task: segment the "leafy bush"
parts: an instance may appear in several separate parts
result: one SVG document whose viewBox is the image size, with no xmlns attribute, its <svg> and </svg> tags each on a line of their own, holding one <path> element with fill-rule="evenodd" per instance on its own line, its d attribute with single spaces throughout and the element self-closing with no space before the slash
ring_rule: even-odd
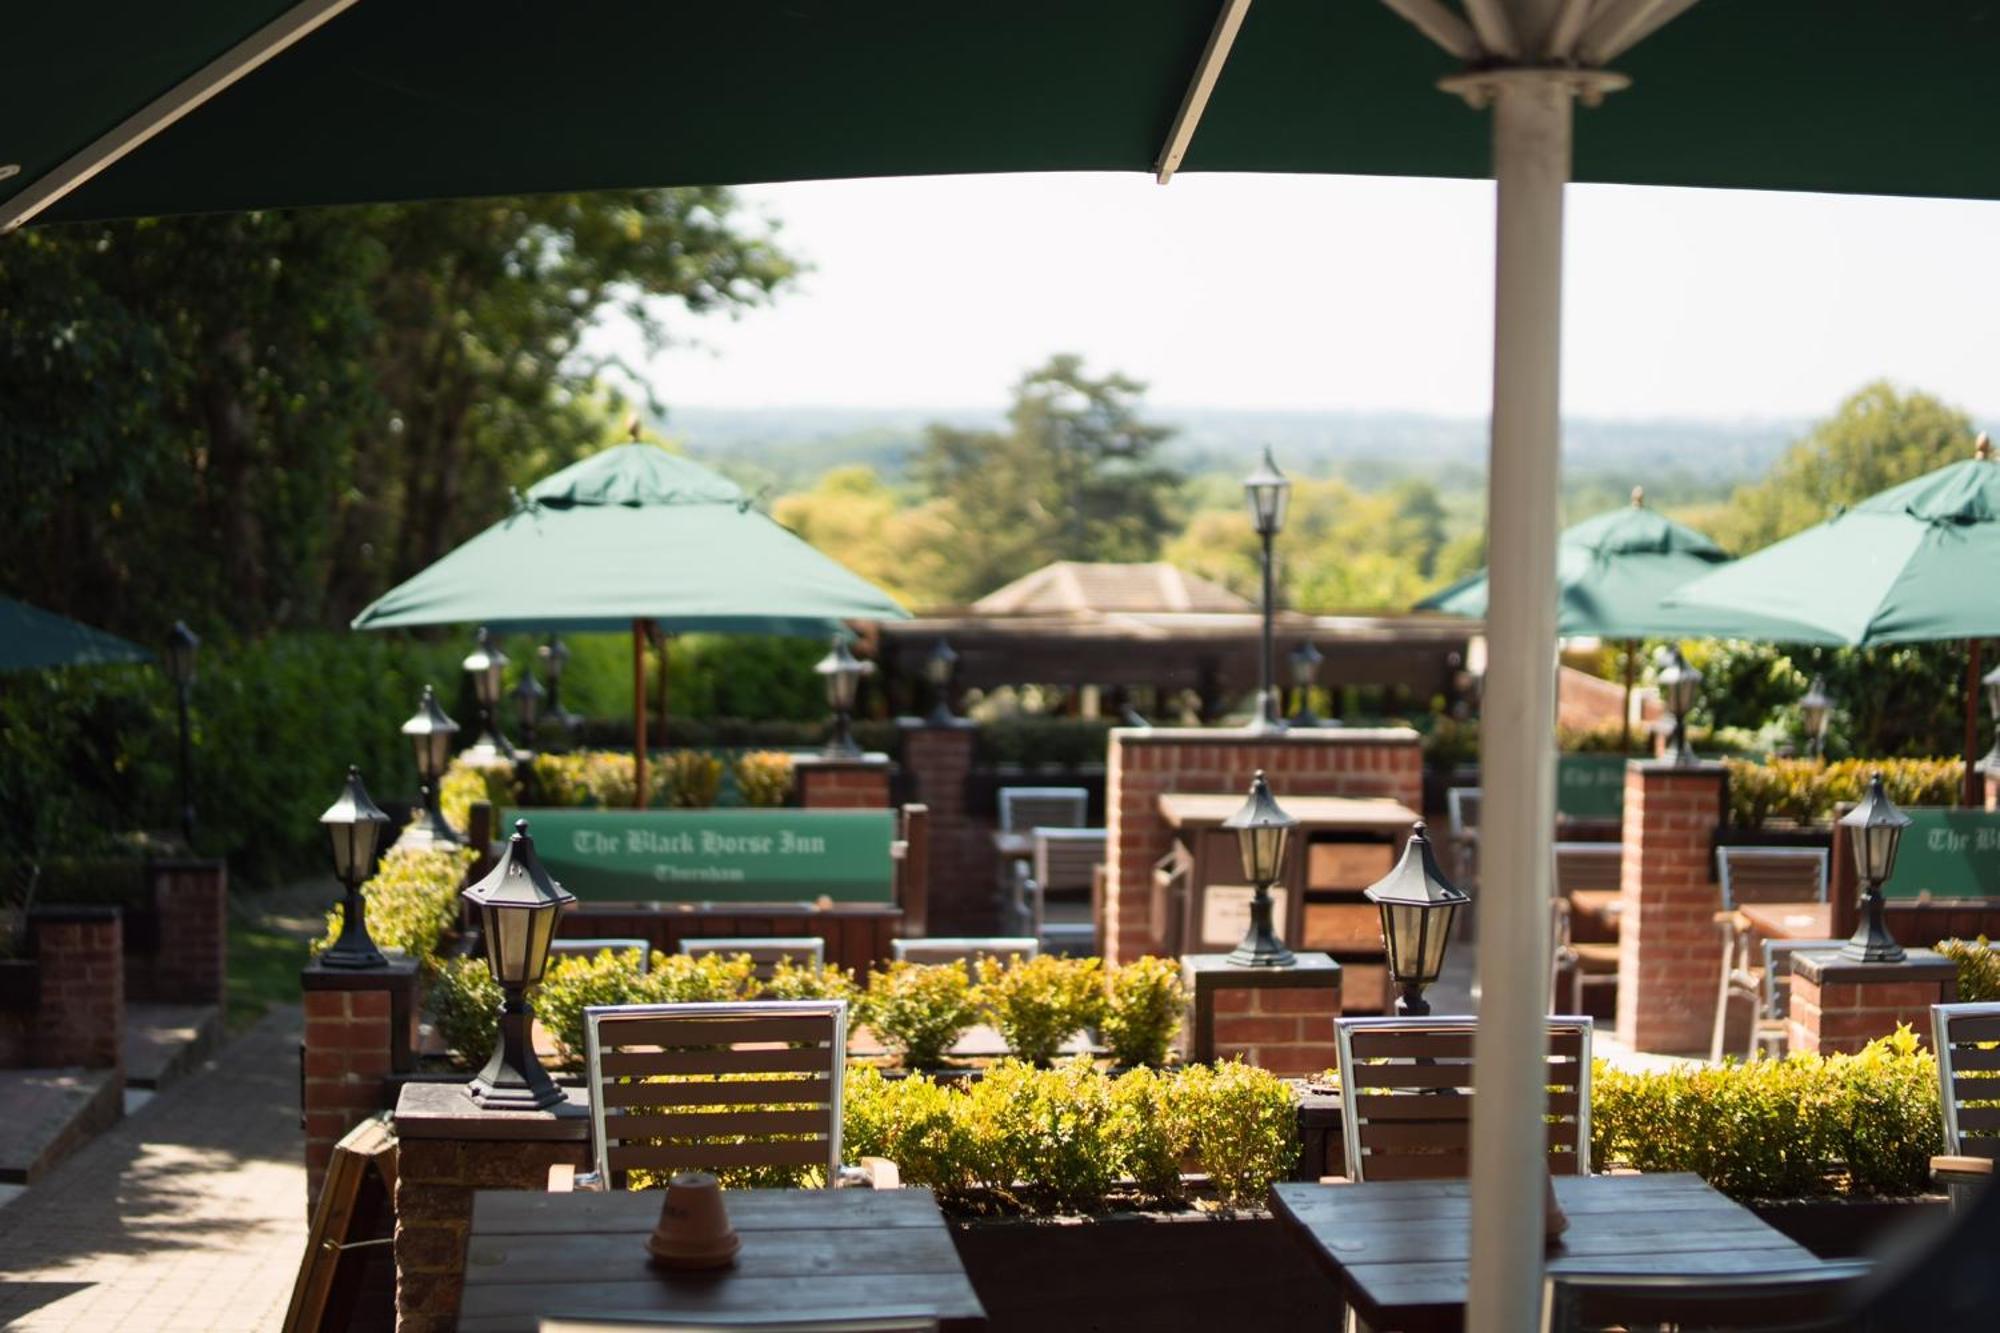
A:
<svg viewBox="0 0 2000 1333">
<path fill-rule="evenodd" d="M 1183 1196 L 1182 1166 L 1192 1151 L 1193 1120 L 1185 1098 L 1176 1098 L 1177 1076 L 1141 1066 L 1117 1078 L 1112 1088 L 1116 1138 L 1123 1152 L 1124 1170 L 1144 1196 L 1165 1201 L 1177 1200 Z"/>
<path fill-rule="evenodd" d="M 974 998 L 987 1018 L 1000 1031 L 1014 1055 L 1032 1064 L 1046 1065 L 1053 1061 L 1063 1043 L 1085 1027 L 1096 1027 L 1105 1013 L 1105 994 L 1101 960 L 1094 958 L 1069 958 L 1046 954 L 1024 961 L 1017 958 L 1005 964 L 990 957 L 978 962 L 979 983 Z"/>
<path fill-rule="evenodd" d="M 979 732 L 979 747 L 986 762 L 1075 768 L 1106 763 L 1109 730 L 1117 723 L 1099 719 L 1017 717 L 985 724 Z"/>
<path fill-rule="evenodd" d="M 477 1070 L 485 1064 L 498 1040 L 499 1011 L 504 998 L 500 985 L 494 981 L 483 957 L 464 956 L 445 959 L 431 979 L 428 990 L 428 1003 L 434 1023 L 460 1065 Z"/>
<path fill-rule="evenodd" d="M 1953 959 L 1957 966 L 1958 1001 L 1964 1003 L 1992 1002 L 2000 999 L 2000 951 L 1996 951 L 1982 934 L 1974 940 L 1949 939 L 1937 942 L 1936 951 Z"/>
<path fill-rule="evenodd" d="M 1617 722 L 1589 726 L 1557 725 L 1557 748 L 1564 753 L 1626 753 L 1625 732 Z M 1645 727 L 1635 725 L 1630 732 L 1630 753 L 1642 753 L 1648 748 L 1649 737 Z"/>
<path fill-rule="evenodd" d="M 760 993 L 748 955 L 691 955 L 651 953 L 650 966 L 642 972 L 639 950 L 616 952 L 606 949 L 591 957 L 571 955 L 557 959 L 550 967 L 534 999 L 536 1013 L 559 1047 L 558 1061 L 566 1067 L 580 1067 L 584 1057 L 585 1008 L 598 1005 L 729 1001 L 754 998 Z"/>
<path fill-rule="evenodd" d="M 512 764 L 503 761 L 479 764 L 461 757 L 449 766 L 439 784 L 439 810 L 453 827 L 462 831 L 469 826 L 472 806 L 485 801 L 499 808 L 521 804 Z"/>
<path fill-rule="evenodd" d="M 888 1048 L 897 1053 L 906 1069 L 937 1068 L 956 1041 L 979 1020 L 979 1012 L 969 974 L 956 964 L 931 967 L 898 961 L 872 973 L 858 1005 L 860 1018 Z"/>
<path fill-rule="evenodd" d="M 1872 773 L 1881 773 L 1888 796 L 1899 806 L 1949 806 L 1957 804 L 1961 794 L 1964 771 L 1962 758 L 1926 758 L 1922 759 L 1849 759 L 1827 764 L 1815 760 L 1773 759 L 1762 763 L 1740 760 L 1725 760 L 1729 773 L 1729 819 L 1737 827 L 1757 828 L 1773 817 L 1808 823 L 1827 821 L 1837 805 L 1862 799 Z"/>
<path fill-rule="evenodd" d="M 1185 1101 L 1194 1155 L 1208 1174 L 1219 1199 L 1229 1207 L 1261 1207 L 1271 1185 L 1288 1171 L 1299 1147 L 1293 1089 L 1274 1073 L 1238 1060 L 1207 1066 L 1190 1066 L 1178 1075 L 1177 1095 Z"/>
<path fill-rule="evenodd" d="M 714 807 L 720 789 L 724 766 L 721 759 L 711 754 L 689 750 L 668 752 L 660 758 L 657 786 L 665 804 L 672 808 L 703 809 Z"/>
<path fill-rule="evenodd" d="M 384 856 L 373 876 L 361 886 L 365 921 L 371 938 L 384 950 L 399 950 L 418 961 L 428 974 L 438 968 L 440 943 L 459 920 L 459 892 L 466 873 L 475 859 L 472 849 L 459 847 L 393 850 Z M 335 943 L 343 924 L 343 909 L 339 905 L 327 911 L 325 932 L 308 947 L 315 957 Z"/>
<path fill-rule="evenodd" d="M 1188 997 L 1179 965 L 1170 959 L 1147 956 L 1112 970 L 1107 978 L 1108 992 L 1099 1032 L 1116 1063 L 1128 1066 L 1163 1065 L 1184 1017 Z"/>
<path fill-rule="evenodd" d="M 1425 766 L 1444 770 L 1479 763 L 1480 735 L 1478 720 L 1438 716 L 1423 734 L 1422 747 Z"/>
<path fill-rule="evenodd" d="M 1693 1171 L 1724 1194 L 1742 1200 L 1837 1196 L 1909 1196 L 1929 1190 L 1928 1158 L 1943 1150 L 1935 1061 L 1906 1026 L 1853 1055 L 1794 1053 L 1782 1059 L 1716 1066 L 1683 1065 L 1664 1073 L 1636 1074 L 1596 1063 L 1591 1107 L 1593 1156 L 1600 1169 L 1624 1165 L 1648 1172 Z"/>
<path fill-rule="evenodd" d="M 836 965 L 796 963 L 791 958 L 782 958 L 770 978 L 761 983 L 760 997 L 778 1000 L 840 999 L 854 1002 L 859 991 L 851 974 Z"/>
<path fill-rule="evenodd" d="M 794 781 L 794 764 L 791 756 L 780 751 L 752 751 L 738 756 L 733 763 L 732 775 L 743 803 L 747 806 L 761 808 L 782 806 L 788 798 Z"/>
<path fill-rule="evenodd" d="M 905 1183 L 932 1188 L 947 1197 L 961 1194 L 970 1183 L 971 1142 L 969 1124 L 961 1109 L 967 1099 L 959 1091 L 941 1086 L 922 1073 L 891 1081 L 872 1066 L 850 1066 L 846 1073 L 843 1098 L 843 1156 L 851 1162 L 870 1155 L 894 1161 Z"/>
<path fill-rule="evenodd" d="M 969 1131 L 975 1142 L 975 1176 L 988 1188 L 1011 1195 L 1032 1212 L 1084 1212 L 1100 1206 L 1126 1172 L 1112 1094 L 1112 1083 L 1081 1055 L 1047 1070 L 1009 1059 L 996 1063 L 967 1092 Z"/>
</svg>

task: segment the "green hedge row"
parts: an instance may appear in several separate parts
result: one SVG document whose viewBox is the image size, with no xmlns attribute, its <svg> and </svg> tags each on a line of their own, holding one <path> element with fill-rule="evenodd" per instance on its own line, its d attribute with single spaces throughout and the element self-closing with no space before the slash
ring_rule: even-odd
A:
<svg viewBox="0 0 2000 1333">
<path fill-rule="evenodd" d="M 1965 765 L 1961 758 L 1880 758 L 1843 760 L 1831 763 L 1808 759 L 1726 760 L 1729 784 L 1729 822 L 1740 828 L 1757 828 L 1772 818 L 1786 818 L 1802 824 L 1828 822 L 1837 804 L 1858 801 L 1865 793 L 1871 773 L 1881 773 L 1888 796 L 1899 806 L 1950 806 L 1959 803 Z"/>
</svg>

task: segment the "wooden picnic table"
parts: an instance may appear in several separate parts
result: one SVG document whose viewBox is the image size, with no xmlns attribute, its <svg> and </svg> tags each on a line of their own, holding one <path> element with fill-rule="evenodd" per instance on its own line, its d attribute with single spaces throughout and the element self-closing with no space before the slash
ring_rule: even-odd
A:
<svg viewBox="0 0 2000 1333">
<path fill-rule="evenodd" d="M 734 1266 L 702 1272 L 669 1272 L 652 1266 L 643 1243 L 659 1219 L 663 1193 L 656 1191 L 546 1193 L 516 1190 L 480 1190 L 474 1196 L 460 1329 L 534 1331 L 544 1315 L 665 1315 L 807 1317 L 915 1315 L 935 1317 L 941 1330 L 983 1330 L 986 1314 L 970 1283 L 930 1190 L 824 1189 L 820 1190 L 729 1190 L 724 1195 L 730 1219 L 743 1241 Z"/>
<path fill-rule="evenodd" d="M 1467 1285 L 1470 1202 L 1467 1182 L 1462 1179 L 1345 1184 L 1281 1183 L 1273 1188 L 1273 1211 L 1338 1279 L 1349 1302 L 1370 1328 L 1414 1333 L 1462 1329 Z M 1609 1272 L 1668 1275 L 1708 1275 L 1816 1267 L 1817 1257 L 1690 1173 L 1554 1177 L 1556 1193 L 1570 1226 L 1548 1257 L 1549 1272 Z"/>
<path fill-rule="evenodd" d="M 1833 937 L 1833 908 L 1830 902 L 1802 901 L 1789 903 L 1759 903 L 1742 905 L 1736 910 L 1750 923 L 1755 934 L 1761 939 L 1824 939 Z"/>
</svg>

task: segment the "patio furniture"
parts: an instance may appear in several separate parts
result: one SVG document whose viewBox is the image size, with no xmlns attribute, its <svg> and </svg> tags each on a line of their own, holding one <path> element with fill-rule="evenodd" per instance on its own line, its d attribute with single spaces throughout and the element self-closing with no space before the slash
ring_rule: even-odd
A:
<svg viewBox="0 0 2000 1333">
<path fill-rule="evenodd" d="M 1990 1182 L 1994 1158 L 2000 1155 L 2000 1045 L 2000 1002 L 1932 1005 L 1933 1046 L 1937 1054 L 1945 1153 L 1931 1160 L 1932 1175 L 1950 1192 L 1952 1210 L 1959 1213 L 1971 1194 Z"/>
<path fill-rule="evenodd" d="M 991 957 L 1003 960 L 1018 955 L 1024 962 L 1039 954 L 1039 941 L 1031 936 L 1014 937 L 937 937 L 892 940 L 891 944 L 893 960 L 932 965 L 953 962 L 964 963 L 968 968 L 980 958 Z"/>
<path fill-rule="evenodd" d="M 887 1189 L 898 1186 L 894 1165 L 875 1158 L 849 1169 L 841 1164 L 841 1109 L 848 1008 L 843 999 L 596 1006 L 585 1009 L 586 1084 L 591 1118 L 594 1171 L 580 1176 L 569 1165 L 550 1168 L 551 1191 L 602 1190 L 621 1185 L 634 1167 L 662 1176 L 685 1170 L 725 1171 L 746 1167 L 821 1168 L 825 1185 L 854 1184 Z"/>
<path fill-rule="evenodd" d="M 1617 942 L 1579 942 L 1573 939 L 1573 904 L 1558 894 L 1551 900 L 1552 922 L 1551 984 L 1550 1003 L 1554 1007 L 1580 1014 L 1591 1012 L 1585 998 L 1588 991 L 1616 990 L 1619 966 L 1619 946 Z"/>
<path fill-rule="evenodd" d="M 1771 1012 L 1765 998 L 1765 968 L 1753 947 L 1756 925 L 1738 909 L 1748 905 L 1794 905 L 1824 903 L 1827 898 L 1829 852 L 1822 848 L 1723 846 L 1715 849 L 1722 908 L 1716 918 L 1721 934 L 1722 958 L 1711 1041 L 1710 1060 L 1722 1059 L 1730 1000 L 1741 998 L 1753 1006 L 1749 1050 L 1753 1055 L 1760 1041 L 1774 1031 L 1782 1038 L 1782 1028 L 1770 1028 Z"/>
<path fill-rule="evenodd" d="M 796 965 L 824 966 L 825 940 L 817 936 L 728 937 L 682 939 L 679 952 L 690 956 L 747 954 L 751 958 L 758 980 L 768 980 L 773 975 L 779 962 L 788 959 Z"/>
<path fill-rule="evenodd" d="M 1447 819 L 1457 881 L 1460 886 L 1470 890 L 1476 889 L 1478 880 L 1478 832 L 1483 793 L 1480 787 L 1453 787 L 1446 790 Z"/>
<path fill-rule="evenodd" d="M 1340 1283 L 1352 1314 L 1372 1328 L 1428 1333 L 1462 1328 L 1467 1293 L 1471 1206 L 1469 1181 L 1424 1179 L 1343 1184 L 1279 1183 L 1272 1188 L 1272 1209 Z M 1684 1276 L 1818 1270 L 1820 1261 L 1812 1253 L 1690 1173 L 1553 1176 L 1554 1192 L 1571 1225 L 1546 1255 L 1549 1276 L 1615 1269 L 1623 1274 Z"/>
<path fill-rule="evenodd" d="M 1761 958 L 1761 987 L 1756 998 L 1757 1007 L 1747 1053 L 1753 1059 L 1761 1049 L 1774 1055 L 1783 1055 L 1788 1044 L 1788 1013 L 1792 956 L 1803 950 L 1839 949 L 1846 941 L 1837 939 L 1762 939 L 1758 946 Z"/>
<path fill-rule="evenodd" d="M 675 1273 L 652 1266 L 643 1243 L 660 1218 L 660 1195 L 624 1192 L 560 1194 L 485 1189 L 474 1194 L 459 1328 L 466 1333 L 536 1330 L 542 1317 L 654 1320 L 667 1327 L 703 1327 L 702 1320 L 733 1328 L 819 1327 L 811 1320 L 921 1318 L 950 1333 L 983 1329 L 987 1318 L 929 1190 L 893 1191 L 731 1189 L 724 1195 L 730 1223 L 743 1243 L 733 1268 Z"/>
<path fill-rule="evenodd" d="M 1675 1274 L 1603 1272 L 1554 1274 L 1545 1279 L 1542 1333 L 1581 1333 L 1613 1327 L 1666 1326 L 1712 1330 L 1800 1330 L 1845 1328 L 1854 1308 L 1857 1286 L 1871 1271 L 1866 1263 L 1832 1262 L 1794 1270 L 1734 1274 L 1702 1273 Z"/>
<path fill-rule="evenodd" d="M 1597 933 L 1608 934 L 1615 943 L 1622 891 L 1623 844 L 1614 842 L 1559 841 L 1553 846 L 1557 895 L 1571 904 L 1574 925 L 1578 919 L 1590 923 Z"/>
<path fill-rule="evenodd" d="M 1833 907 L 1830 902 L 1750 904 L 1737 908 L 1737 912 L 1759 939 L 1821 939 L 1833 936 Z"/>
<path fill-rule="evenodd" d="M 1338 1066 L 1345 1103 L 1345 1165 L 1350 1181 L 1462 1179 L 1468 1168 L 1473 1042 L 1477 1021 L 1474 1017 L 1412 1017 L 1404 1018 L 1341 1018 L 1335 1024 Z M 1589 1099 L 1592 1022 L 1587 1017 L 1549 1018 L 1548 1097 L 1548 1159 L 1552 1174 L 1585 1175 L 1590 1171 Z"/>
<path fill-rule="evenodd" d="M 1095 931 L 1090 915 L 1091 893 L 1095 871 L 1105 858 L 1108 833 L 1102 829 L 1038 827 L 1033 831 L 1031 861 L 1015 863 L 1013 910 L 1014 922 L 1024 935 L 1034 935 L 1050 952 L 1087 954 L 1094 951 Z M 1082 906 L 1082 920 L 1050 921 L 1048 907 L 1052 893 L 1067 907 Z"/>
<path fill-rule="evenodd" d="M 637 950 L 639 956 L 639 970 L 644 973 L 650 969 L 650 948 L 647 940 L 639 937 L 603 937 L 599 938 L 554 938 L 550 944 L 551 958 L 566 956 L 594 957 L 605 950 L 619 955 Z"/>
<path fill-rule="evenodd" d="M 1042 828 L 1082 828 L 1086 822 L 1088 805 L 1088 790 L 1081 787 L 1002 787 L 998 793 L 999 829 L 1004 833 L 1027 834 Z"/>
</svg>

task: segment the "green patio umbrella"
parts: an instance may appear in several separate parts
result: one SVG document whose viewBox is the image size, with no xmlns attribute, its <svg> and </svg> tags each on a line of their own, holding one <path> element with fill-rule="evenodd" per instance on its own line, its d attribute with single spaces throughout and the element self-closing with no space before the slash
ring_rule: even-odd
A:
<svg viewBox="0 0 2000 1333">
<path fill-rule="evenodd" d="M 137 645 L 109 633 L 5 597 L 0 597 L 0 672 L 73 666 L 142 663 L 153 661 L 153 655 Z"/>
<path fill-rule="evenodd" d="M 514 512 L 371 604 L 352 623 L 359 630 L 476 623 L 504 631 L 633 631 L 638 792 L 645 801 L 644 645 L 648 630 L 817 636 L 838 631 L 843 622 L 908 618 L 897 602 L 756 509 L 741 487 L 702 466 L 652 445 L 635 442 L 613 447 L 551 475 L 528 489 Z"/>
<path fill-rule="evenodd" d="M 1793 641 L 1861 647 L 1909 642 L 1961 639 L 1969 641 L 1966 799 L 1973 800 L 1981 639 L 2000 636 L 2000 470 L 1987 436 L 1981 435 L 1973 459 L 1949 465 L 1876 494 L 1818 524 L 1688 584 L 1674 593 L 1671 601 L 1694 614 L 1783 614 L 1805 627 Z"/>
</svg>

